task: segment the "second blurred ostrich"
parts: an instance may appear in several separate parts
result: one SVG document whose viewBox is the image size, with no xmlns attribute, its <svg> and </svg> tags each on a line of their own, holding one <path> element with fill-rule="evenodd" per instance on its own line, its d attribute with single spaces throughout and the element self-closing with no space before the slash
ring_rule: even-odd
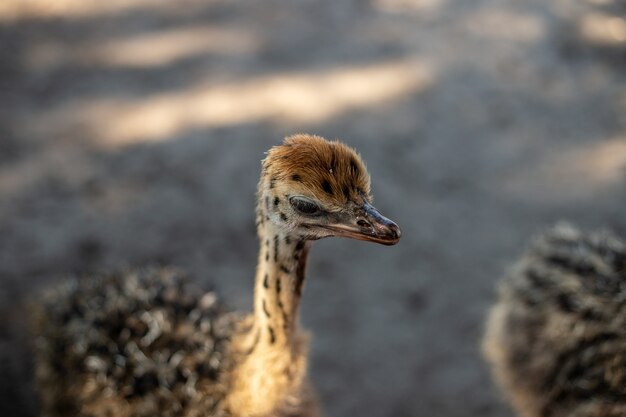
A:
<svg viewBox="0 0 626 417">
<path fill-rule="evenodd" d="M 524 257 L 516 264 L 502 284 L 498 303 L 491 312 L 484 342 L 485 353 L 492 366 L 494 374 L 521 417 L 626 417 L 626 245 L 614 236 L 605 232 L 586 235 L 567 225 L 560 225 L 537 240 Z"/>
<path fill-rule="evenodd" d="M 36 366 L 44 416 L 145 417 L 161 416 L 312 417 L 318 414 L 312 391 L 307 382 L 307 337 L 298 324 L 298 313 L 311 241 L 330 236 L 341 236 L 390 245 L 399 242 L 400 231 L 397 225 L 383 216 L 371 205 L 369 176 L 358 154 L 343 144 L 308 135 L 296 135 L 270 150 L 263 164 L 262 175 L 258 187 L 256 219 L 260 248 L 256 272 L 254 313 L 245 318 L 224 314 L 213 293 L 203 294 L 189 286 L 176 270 L 162 269 L 132 272 L 66 285 L 52 291 L 39 303 L 37 318 Z"/>
</svg>

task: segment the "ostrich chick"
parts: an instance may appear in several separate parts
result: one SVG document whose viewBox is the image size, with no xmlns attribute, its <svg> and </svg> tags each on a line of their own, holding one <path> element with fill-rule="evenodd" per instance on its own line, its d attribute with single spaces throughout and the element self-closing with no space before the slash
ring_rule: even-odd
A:
<svg viewBox="0 0 626 417">
<path fill-rule="evenodd" d="M 626 246 L 612 234 L 605 232 L 586 235 L 567 225 L 560 225 L 539 238 L 525 255 L 512 269 L 501 285 L 499 300 L 490 313 L 484 343 L 484 350 L 496 378 L 521 417 L 626 417 Z"/>
<path fill-rule="evenodd" d="M 270 150 L 263 162 L 257 197 L 256 222 L 260 247 L 257 267 L 253 314 L 246 316 L 225 314 L 213 292 L 203 294 L 191 286 L 176 270 L 167 268 L 135 271 L 67 284 L 52 290 L 40 300 L 35 316 L 37 337 L 35 349 L 37 377 L 44 416 L 169 416 L 306 417 L 318 415 L 313 392 L 307 381 L 307 335 L 299 326 L 298 313 L 309 249 L 314 240 L 334 236 L 346 237 L 389 245 L 399 242 L 400 230 L 396 224 L 379 213 L 371 204 L 369 175 L 359 155 L 350 147 L 314 136 L 296 134 Z"/>
</svg>

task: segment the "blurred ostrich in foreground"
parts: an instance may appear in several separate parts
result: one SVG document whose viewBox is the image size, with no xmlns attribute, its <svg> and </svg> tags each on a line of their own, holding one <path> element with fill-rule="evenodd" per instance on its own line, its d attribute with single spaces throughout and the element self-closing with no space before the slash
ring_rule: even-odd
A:
<svg viewBox="0 0 626 417">
<path fill-rule="evenodd" d="M 254 312 L 248 316 L 226 314 L 213 292 L 203 293 L 186 281 L 179 271 L 165 268 L 114 274 L 78 283 L 72 282 L 49 291 L 38 303 L 35 314 L 36 342 L 36 371 L 44 416 L 113 416 L 117 417 L 160 416 L 308 417 L 318 415 L 313 391 L 306 379 L 308 336 L 300 329 L 298 311 L 304 282 L 307 257 L 312 241 L 329 236 L 341 236 L 390 245 L 399 242 L 400 230 L 396 224 L 381 215 L 371 204 L 369 175 L 358 154 L 343 144 L 308 135 L 296 135 L 270 150 L 265 158 L 258 188 L 256 218 L 260 248 L 256 273 Z"/>
<path fill-rule="evenodd" d="M 539 238 L 515 266 L 501 285 L 499 300 L 490 313 L 484 344 L 484 350 L 496 378 L 520 417 L 626 417 L 626 245 L 609 232 L 584 234 L 568 225 L 560 225 Z"/>
</svg>

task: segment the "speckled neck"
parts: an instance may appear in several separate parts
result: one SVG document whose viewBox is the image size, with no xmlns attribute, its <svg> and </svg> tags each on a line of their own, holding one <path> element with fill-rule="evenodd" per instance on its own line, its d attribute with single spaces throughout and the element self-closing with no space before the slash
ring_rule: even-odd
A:
<svg viewBox="0 0 626 417">
<path fill-rule="evenodd" d="M 261 239 L 261 246 L 256 276 L 254 313 L 257 331 L 260 330 L 261 343 L 271 345 L 291 342 L 298 326 L 298 310 L 305 277 L 305 270 L 309 246 L 309 242 L 281 233 L 266 222 Z"/>
<path fill-rule="evenodd" d="M 254 304 L 254 328 L 256 343 L 270 347 L 275 346 L 281 348 L 292 343 L 298 331 L 299 305 L 305 278 L 305 272 L 308 254 L 311 242 L 292 232 L 287 231 L 271 221 L 271 207 L 268 198 L 261 195 L 257 209 L 257 228 L 259 240 L 259 255 L 256 274 Z"/>
<path fill-rule="evenodd" d="M 242 339 L 235 341 L 235 347 L 246 356 L 234 370 L 231 389 L 227 401 L 232 415 L 251 416 L 274 416 L 301 415 L 306 397 L 302 390 L 306 371 L 307 337 L 299 330 L 298 311 L 310 241 L 303 240 L 272 222 L 270 213 L 266 214 L 266 208 L 259 205 L 257 212 L 257 224 L 260 246 L 256 277 L 253 322 L 251 327 L 246 324 Z M 268 206 L 264 198 L 258 200 Z"/>
</svg>

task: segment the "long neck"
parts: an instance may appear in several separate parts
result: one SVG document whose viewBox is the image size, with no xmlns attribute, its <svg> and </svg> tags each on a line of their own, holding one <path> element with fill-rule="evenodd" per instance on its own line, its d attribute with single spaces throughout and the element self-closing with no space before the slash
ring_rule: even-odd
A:
<svg viewBox="0 0 626 417">
<path fill-rule="evenodd" d="M 245 357 L 237 365 L 227 403 L 234 415 L 258 416 L 273 415 L 301 415 L 295 412 L 305 405 L 302 399 L 307 362 L 307 337 L 299 329 L 298 316 L 299 304 L 305 277 L 305 271 L 310 242 L 277 226 L 273 221 L 280 213 L 273 212 L 275 206 L 269 187 L 263 188 L 263 180 L 259 188 L 259 203 L 257 207 L 257 227 L 260 246 L 256 277 L 253 322 L 235 343 L 237 351 L 244 353 Z M 300 399 L 292 404 L 291 397 Z"/>
<path fill-rule="evenodd" d="M 257 224 L 260 247 L 255 283 L 254 310 L 254 331 L 257 332 L 258 343 L 270 349 L 274 347 L 281 349 L 294 343 L 299 329 L 299 305 L 305 278 L 305 271 L 310 242 L 302 239 L 297 235 L 288 233 L 278 228 L 269 219 L 268 208 L 266 204 L 259 205 Z"/>
</svg>

